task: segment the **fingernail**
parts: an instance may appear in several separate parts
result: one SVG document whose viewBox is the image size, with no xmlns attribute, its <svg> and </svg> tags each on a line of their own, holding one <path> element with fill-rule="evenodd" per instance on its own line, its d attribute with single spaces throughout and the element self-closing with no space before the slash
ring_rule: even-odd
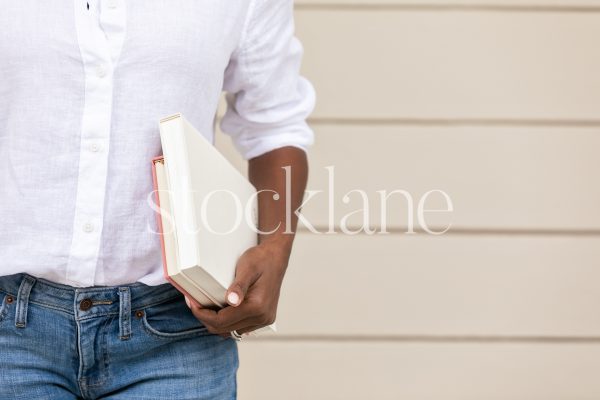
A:
<svg viewBox="0 0 600 400">
<path fill-rule="evenodd" d="M 240 299 L 239 298 L 238 294 L 234 292 L 230 292 L 228 295 L 227 299 L 230 304 L 232 305 L 236 305 L 238 304 Z"/>
<path fill-rule="evenodd" d="M 185 301 L 188 307 L 191 308 L 191 303 L 187 297 L 183 297 L 185 298 Z"/>
</svg>

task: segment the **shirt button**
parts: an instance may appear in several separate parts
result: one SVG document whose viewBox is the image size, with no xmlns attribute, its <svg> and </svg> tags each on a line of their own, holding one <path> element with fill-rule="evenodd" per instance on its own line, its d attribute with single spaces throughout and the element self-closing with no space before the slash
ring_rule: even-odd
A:
<svg viewBox="0 0 600 400">
<path fill-rule="evenodd" d="M 92 306 L 93 304 L 91 300 L 92 299 L 87 298 L 85 299 L 83 299 L 80 303 L 80 307 L 79 305 L 80 310 L 85 311 L 89 310 Z"/>
<path fill-rule="evenodd" d="M 107 70 L 106 66 L 102 65 L 99 65 L 96 69 L 97 76 L 101 78 L 105 77 L 107 73 Z"/>
<path fill-rule="evenodd" d="M 93 224 L 88 222 L 83 225 L 83 231 L 87 233 L 88 233 L 92 232 L 94 228 Z"/>
<path fill-rule="evenodd" d="M 89 150 L 93 152 L 97 152 L 101 150 L 101 145 L 97 143 L 93 143 L 89 145 Z"/>
</svg>

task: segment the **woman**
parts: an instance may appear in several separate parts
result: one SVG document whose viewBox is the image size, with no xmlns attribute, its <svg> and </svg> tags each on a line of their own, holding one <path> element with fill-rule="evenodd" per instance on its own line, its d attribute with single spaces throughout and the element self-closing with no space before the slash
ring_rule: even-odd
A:
<svg viewBox="0 0 600 400">
<path fill-rule="evenodd" d="M 291 227 L 285 227 L 286 201 L 293 211 L 300 206 L 307 176 L 306 150 L 314 138 L 305 120 L 314 106 L 314 90 L 298 73 L 303 49 L 294 34 L 292 1 L 286 0 L 50 0 L 0 0 L 0 154 L 3 166 L 0 170 L 0 361 L 0 399 L 231 399 L 236 397 L 237 346 L 233 338 L 274 322 L 281 284 L 293 242 L 296 219 L 292 211 Z M 259 199 L 259 229 L 270 234 L 260 234 L 259 245 L 248 250 L 238 261 L 235 281 L 226 294 L 230 305 L 218 311 L 186 306 L 185 298 L 164 280 L 154 212 L 146 201 L 152 190 L 150 159 L 161 154 L 157 122 L 161 117 L 180 111 L 207 139 L 213 140 L 213 122 L 222 89 L 227 92 L 227 111 L 220 124 L 249 164 L 249 178 L 262 193 Z M 285 166 L 291 166 L 292 190 L 286 198 Z"/>
</svg>

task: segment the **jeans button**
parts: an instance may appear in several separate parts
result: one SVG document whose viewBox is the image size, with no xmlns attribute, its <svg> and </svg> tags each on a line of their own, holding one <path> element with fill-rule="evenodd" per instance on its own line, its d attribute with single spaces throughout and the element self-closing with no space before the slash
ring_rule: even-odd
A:
<svg viewBox="0 0 600 400">
<path fill-rule="evenodd" d="M 80 303 L 80 310 L 85 311 L 89 310 L 92 306 L 92 302 L 91 299 L 87 298 L 85 299 L 83 299 Z"/>
</svg>

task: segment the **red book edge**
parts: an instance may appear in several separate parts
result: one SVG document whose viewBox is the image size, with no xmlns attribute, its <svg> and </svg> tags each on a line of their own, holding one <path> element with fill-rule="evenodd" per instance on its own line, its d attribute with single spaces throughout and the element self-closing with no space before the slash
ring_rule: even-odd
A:
<svg viewBox="0 0 600 400">
<path fill-rule="evenodd" d="M 166 280 L 189 299 L 192 303 L 199 307 L 203 306 L 184 289 L 168 275 L 167 263 L 166 256 L 162 220 L 161 215 L 159 211 L 156 211 L 157 222 L 160 239 L 163 268 L 163 274 Z M 164 156 L 158 156 L 153 158 L 152 159 L 152 171 L 153 185 L 156 204 L 160 210 L 160 203 L 158 191 L 159 191 L 157 179 L 155 163 L 159 161 L 164 162 Z"/>
</svg>

